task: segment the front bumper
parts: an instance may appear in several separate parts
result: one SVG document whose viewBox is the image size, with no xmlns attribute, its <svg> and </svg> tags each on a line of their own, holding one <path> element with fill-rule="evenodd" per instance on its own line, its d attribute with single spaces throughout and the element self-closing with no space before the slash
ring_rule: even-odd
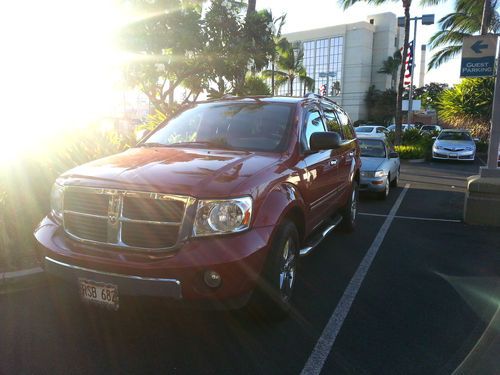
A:
<svg viewBox="0 0 500 375">
<path fill-rule="evenodd" d="M 237 299 L 250 294 L 254 287 L 263 267 L 268 251 L 270 241 L 273 230 L 273 226 L 257 228 L 238 234 L 191 239 L 175 252 L 151 253 L 128 251 L 115 248 L 92 246 L 68 238 L 61 227 L 47 216 L 35 231 L 39 261 L 49 274 L 57 276 L 75 284 L 82 278 L 118 285 L 120 294 L 136 296 L 154 296 L 195 301 L 220 301 Z M 210 288 L 203 282 L 203 275 L 206 270 L 216 271 L 222 277 L 222 284 L 217 288 Z"/>
<path fill-rule="evenodd" d="M 475 156 L 475 151 L 466 150 L 460 151 L 452 151 L 441 149 L 433 149 L 432 155 L 433 159 L 450 160 L 462 160 L 466 161 L 469 160 L 474 160 Z"/>
<path fill-rule="evenodd" d="M 379 192 L 384 191 L 387 178 L 387 176 L 383 176 L 385 177 L 360 177 L 360 183 L 359 190 L 362 191 L 366 191 Z"/>
</svg>

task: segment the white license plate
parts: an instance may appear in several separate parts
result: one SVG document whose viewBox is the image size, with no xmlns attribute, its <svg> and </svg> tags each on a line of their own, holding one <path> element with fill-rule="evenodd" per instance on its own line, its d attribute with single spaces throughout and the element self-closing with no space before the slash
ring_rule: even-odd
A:
<svg viewBox="0 0 500 375">
<path fill-rule="evenodd" d="M 457 158 L 458 156 L 458 154 L 456 153 L 450 153 L 449 157 L 452 158 Z"/>
<path fill-rule="evenodd" d="M 81 298 L 86 302 L 98 304 L 112 309 L 117 310 L 119 306 L 119 302 L 118 287 L 115 285 L 98 282 L 86 279 L 79 278 L 79 285 Z"/>
</svg>

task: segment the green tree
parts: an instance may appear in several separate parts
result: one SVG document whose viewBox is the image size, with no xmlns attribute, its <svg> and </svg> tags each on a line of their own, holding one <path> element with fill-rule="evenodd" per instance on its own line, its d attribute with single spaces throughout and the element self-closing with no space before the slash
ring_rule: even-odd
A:
<svg viewBox="0 0 500 375">
<path fill-rule="evenodd" d="M 296 79 L 308 86 L 313 87 L 314 80 L 306 75 L 307 73 L 303 65 L 304 52 L 299 43 L 290 43 L 285 37 L 279 40 L 277 48 L 278 55 L 276 63 L 279 69 L 275 71 L 267 70 L 263 71 L 263 77 L 270 78 L 274 73 L 276 87 L 280 87 L 288 84 L 288 95 L 293 96 L 293 85 Z"/>
<path fill-rule="evenodd" d="M 486 17 L 484 17 L 484 27 L 486 32 L 497 33 L 500 31 L 500 18 L 498 13 L 495 9 L 497 4 L 497 0 L 487 0 L 483 1 L 473 0 L 457 0 L 455 7 L 455 12 L 449 14 L 439 20 L 440 30 L 435 33 L 431 38 L 429 44 L 432 49 L 436 50 L 428 64 L 428 69 L 435 68 L 459 54 L 462 48 L 463 40 L 465 37 L 481 33 L 484 8 L 486 6 Z M 436 3 L 440 1 L 427 0 L 428 3 Z"/>
<path fill-rule="evenodd" d="M 457 84 L 453 88 L 443 91 L 439 98 L 437 107 L 441 119 L 450 125 L 459 128 L 463 128 L 470 129 L 475 136 L 486 138 L 489 130 L 489 123 L 491 116 L 494 88 L 494 78 L 471 78 L 467 79 L 463 79 L 461 83 Z"/>
<path fill-rule="evenodd" d="M 448 88 L 448 84 L 442 83 L 435 83 L 433 82 L 422 87 L 414 89 L 414 99 L 420 99 L 422 104 L 423 108 L 427 109 L 431 108 L 436 109 L 441 93 Z"/>
<path fill-rule="evenodd" d="M 391 76 L 391 88 L 395 90 L 396 84 L 398 71 L 400 67 L 401 63 L 401 54 L 399 50 L 396 50 L 393 54 L 393 56 L 389 56 L 383 63 L 382 67 L 377 72 Z"/>
<path fill-rule="evenodd" d="M 205 61 L 201 57 L 205 42 L 202 28 L 201 7 L 197 1 L 153 0 L 136 0 L 126 4 L 133 7 L 135 12 L 142 15 L 139 20 L 124 27 L 119 34 L 118 38 L 122 48 L 134 54 L 135 58 L 124 68 L 124 76 L 130 86 L 138 88 L 146 94 L 155 108 L 165 113 L 168 112 L 168 107 L 173 104 L 175 90 L 187 79 L 197 75 L 205 69 Z"/>
<path fill-rule="evenodd" d="M 255 76 L 250 75 L 246 78 L 242 94 L 247 96 L 254 95 L 271 95 L 271 91 L 270 88 L 262 78 Z"/>
<path fill-rule="evenodd" d="M 389 124 L 395 115 L 397 95 L 396 91 L 392 89 L 385 90 L 385 91 L 378 90 L 372 85 L 367 92 L 365 97 L 365 101 L 368 111 L 368 121 L 380 124 Z"/>
</svg>

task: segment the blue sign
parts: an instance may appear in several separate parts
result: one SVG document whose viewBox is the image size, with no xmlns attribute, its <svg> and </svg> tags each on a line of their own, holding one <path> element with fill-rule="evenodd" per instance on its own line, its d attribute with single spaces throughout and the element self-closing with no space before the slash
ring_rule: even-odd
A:
<svg viewBox="0 0 500 375">
<path fill-rule="evenodd" d="M 460 77 L 487 77 L 496 75 L 494 67 L 495 63 L 495 58 L 497 46 L 497 36 L 493 35 L 481 35 L 477 36 L 472 36 L 463 38 L 462 55 Z"/>
<path fill-rule="evenodd" d="M 461 70 L 460 77 L 475 77 L 494 76 L 494 70 L 495 56 L 486 56 L 488 57 L 474 58 L 463 58 L 461 64 Z"/>
</svg>

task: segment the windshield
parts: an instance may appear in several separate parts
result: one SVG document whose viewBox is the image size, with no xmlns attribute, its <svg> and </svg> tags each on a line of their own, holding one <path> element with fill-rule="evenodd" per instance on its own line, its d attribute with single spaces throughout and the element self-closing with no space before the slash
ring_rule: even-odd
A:
<svg viewBox="0 0 500 375">
<path fill-rule="evenodd" d="M 373 131 L 373 127 L 369 126 L 363 126 L 356 128 L 355 131 L 361 133 L 371 133 Z"/>
<path fill-rule="evenodd" d="M 151 135 L 143 145 L 166 146 L 202 146 L 254 151 L 282 151 L 285 147 L 293 105 L 286 103 L 259 103 L 210 103 L 202 104 L 181 113 Z"/>
<path fill-rule="evenodd" d="M 386 150 L 384 142 L 380 140 L 373 140 L 359 139 L 359 144 L 361 152 L 361 157 L 369 157 L 386 158 Z"/>
<path fill-rule="evenodd" d="M 471 137 L 469 133 L 465 132 L 442 132 L 438 137 L 439 140 L 443 140 L 462 141 L 460 140 L 466 141 L 470 141 Z"/>
</svg>

